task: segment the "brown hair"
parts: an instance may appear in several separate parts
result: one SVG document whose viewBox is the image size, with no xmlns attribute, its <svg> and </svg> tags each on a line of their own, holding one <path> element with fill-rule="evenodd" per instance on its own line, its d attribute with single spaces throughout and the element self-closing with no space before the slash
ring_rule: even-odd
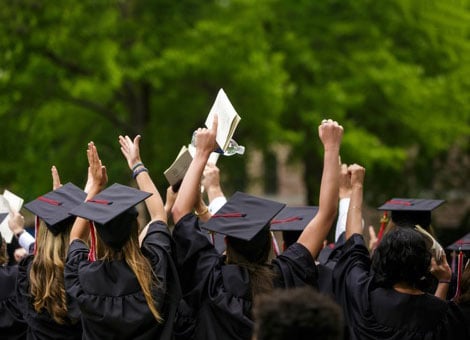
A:
<svg viewBox="0 0 470 340">
<path fill-rule="evenodd" d="M 64 261 L 68 249 L 71 224 L 62 232 L 55 236 L 46 226 L 44 222 L 41 222 L 37 237 L 37 251 L 32 262 L 31 269 L 29 274 L 30 284 L 30 291 L 33 298 L 33 306 L 36 311 L 41 312 L 44 308 L 50 314 L 54 321 L 60 324 L 64 324 L 67 317 L 67 304 L 66 293 L 64 285 Z"/>
<path fill-rule="evenodd" d="M 0 265 L 4 265 L 8 263 L 9 259 L 7 252 L 7 247 L 5 239 L 0 235 L 1 240 L 0 241 Z"/>
<path fill-rule="evenodd" d="M 266 265 L 271 251 L 271 233 L 263 231 L 255 238 L 263 238 L 261 244 L 259 239 L 255 241 L 258 246 L 254 246 L 255 242 L 249 241 L 244 241 L 231 237 L 227 237 L 226 253 L 227 255 L 227 263 L 238 265 L 247 269 L 250 277 L 251 293 L 252 299 L 261 294 L 265 294 L 271 292 L 273 289 L 273 284 L 274 274 L 271 268 Z"/>
<path fill-rule="evenodd" d="M 463 272 L 461 280 L 461 293 L 459 297 L 457 298 L 455 302 L 459 304 L 464 303 L 470 303 L 470 264 L 467 264 L 466 267 Z"/>
<path fill-rule="evenodd" d="M 132 224 L 129 238 L 121 249 L 117 250 L 107 246 L 104 242 L 100 242 L 100 249 L 99 253 L 104 255 L 99 259 L 104 260 L 124 260 L 133 272 L 135 275 L 143 292 L 149 308 L 155 318 L 158 322 L 162 322 L 163 319 L 155 304 L 155 300 L 152 293 L 152 290 L 157 287 L 158 282 L 156 276 L 148 259 L 143 254 L 140 248 L 138 237 L 138 224 L 136 219 Z"/>
</svg>

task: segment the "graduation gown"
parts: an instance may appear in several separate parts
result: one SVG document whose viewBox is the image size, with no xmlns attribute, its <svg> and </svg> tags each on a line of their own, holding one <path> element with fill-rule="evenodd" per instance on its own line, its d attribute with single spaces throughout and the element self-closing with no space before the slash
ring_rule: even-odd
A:
<svg viewBox="0 0 470 340">
<path fill-rule="evenodd" d="M 26 333 L 27 325 L 24 321 L 20 310 L 18 304 L 16 296 L 16 287 L 18 268 L 15 264 L 15 266 L 0 266 L 0 339 L 8 339 L 12 340 L 19 339 L 26 339 Z"/>
<path fill-rule="evenodd" d="M 223 259 L 199 227 L 198 220 L 194 214 L 190 213 L 181 218 L 176 225 L 173 234 L 176 246 L 176 255 L 184 299 L 192 313 L 194 320 L 194 334 L 186 333 L 185 338 L 210 340 L 214 339 L 251 339 L 253 326 L 253 322 L 251 317 L 252 301 L 249 274 L 247 269 L 233 264 L 225 264 Z M 271 267 L 275 274 L 274 287 L 289 288 L 307 285 L 316 286 L 317 273 L 314 261 L 309 251 L 300 244 L 296 243 L 272 261 Z"/>
<path fill-rule="evenodd" d="M 70 318 L 63 324 L 56 323 L 47 311 L 36 312 L 33 306 L 33 298 L 30 293 L 29 275 L 34 255 L 30 255 L 21 261 L 18 267 L 17 294 L 17 298 L 24 320 L 28 324 L 27 335 L 27 339 L 65 339 L 69 340 L 74 339 L 81 339 L 82 333 L 82 329 L 76 305 L 70 300 L 68 306 L 68 311 Z"/>
<path fill-rule="evenodd" d="M 345 244 L 341 256 L 333 270 L 333 289 L 338 303 L 342 306 L 346 324 L 351 339 L 394 339 L 398 340 L 417 339 L 469 339 L 462 313 L 454 303 L 449 301 L 444 301 L 430 294 L 413 295 L 400 293 L 392 289 L 377 287 L 374 283 L 370 268 L 371 264 L 369 254 L 361 235 L 355 234 Z"/>
<path fill-rule="evenodd" d="M 78 302 L 82 314 L 83 334 L 83 339 L 172 339 L 172 324 L 180 292 L 176 276 L 176 268 L 171 258 L 171 238 L 166 224 L 160 221 L 151 222 L 141 247 L 142 252 L 149 260 L 158 280 L 157 286 L 153 291 L 157 309 L 165 321 L 159 324 L 152 314 L 136 277 L 125 261 L 88 261 L 89 248 L 80 240 L 73 240 L 69 250 L 65 272 L 65 280 L 67 292 Z"/>
</svg>

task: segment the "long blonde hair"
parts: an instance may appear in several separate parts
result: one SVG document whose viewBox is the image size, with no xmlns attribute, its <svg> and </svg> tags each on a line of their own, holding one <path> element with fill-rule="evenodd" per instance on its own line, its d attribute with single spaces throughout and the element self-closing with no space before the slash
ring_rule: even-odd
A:
<svg viewBox="0 0 470 340">
<path fill-rule="evenodd" d="M 64 261 L 66 257 L 68 249 L 71 224 L 60 233 L 55 236 L 46 226 L 42 221 L 38 231 L 37 240 L 37 251 L 34 257 L 29 275 L 30 283 L 30 291 L 33 298 L 33 306 L 36 311 L 41 312 L 44 308 L 58 324 L 65 324 L 67 316 L 67 301 L 64 283 Z"/>
<path fill-rule="evenodd" d="M 125 243 L 121 250 L 116 250 L 106 245 L 102 240 L 98 241 L 100 246 L 99 254 L 103 255 L 99 260 L 124 260 L 133 272 L 137 279 L 147 302 L 149 309 L 157 321 L 158 322 L 163 322 L 163 319 L 155 304 L 155 300 L 152 293 L 152 289 L 156 288 L 158 283 L 157 278 L 148 259 L 143 254 L 140 248 L 138 237 L 138 224 L 136 219 L 132 225 L 129 239 Z M 100 240 L 99 233 L 98 235 L 98 240 Z"/>
</svg>

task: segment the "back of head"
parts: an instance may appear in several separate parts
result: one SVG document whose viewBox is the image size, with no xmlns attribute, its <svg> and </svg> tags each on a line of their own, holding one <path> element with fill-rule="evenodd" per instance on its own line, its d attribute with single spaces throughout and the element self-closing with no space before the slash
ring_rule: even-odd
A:
<svg viewBox="0 0 470 340">
<path fill-rule="evenodd" d="M 343 331 L 343 323 L 341 311 L 338 305 L 329 298 L 315 291 L 310 287 L 297 288 L 282 290 L 275 290 L 272 294 L 260 296 L 256 301 L 254 309 L 254 313 L 255 327 L 254 332 L 256 340 L 289 340 L 294 339 L 298 340 L 315 339 L 337 340 L 342 339 Z"/>
<path fill-rule="evenodd" d="M 385 235 L 372 256 L 372 267 L 374 274 L 374 280 L 380 286 L 390 288 L 396 283 L 400 282 L 404 282 L 413 287 L 416 287 L 427 272 L 429 268 L 431 259 L 431 253 L 426 244 L 424 237 L 410 225 L 398 225 Z"/>
<path fill-rule="evenodd" d="M 34 299 L 33 304 L 36 311 L 39 312 L 45 308 L 57 323 L 63 324 L 67 317 L 67 300 L 64 285 L 64 265 L 69 243 L 69 238 L 71 227 L 71 223 L 67 226 L 63 226 L 63 230 L 56 235 L 44 226 L 40 227 L 36 236 L 37 244 L 37 250 L 32 263 L 29 280 L 30 280 L 31 293 Z"/>
<path fill-rule="evenodd" d="M 251 240 L 247 241 L 231 237 L 226 237 L 227 242 L 226 251 L 228 264 L 235 264 L 247 269 L 250 276 L 251 293 L 253 297 L 263 293 L 267 293 L 271 291 L 273 286 L 272 282 L 274 275 L 270 267 L 266 266 L 271 250 L 271 235 L 267 228 L 259 233 Z"/>
</svg>

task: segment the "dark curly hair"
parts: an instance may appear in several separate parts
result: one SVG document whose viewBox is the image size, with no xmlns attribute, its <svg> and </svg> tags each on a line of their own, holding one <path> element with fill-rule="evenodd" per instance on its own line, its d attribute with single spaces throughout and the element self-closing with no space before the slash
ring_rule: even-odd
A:
<svg viewBox="0 0 470 340">
<path fill-rule="evenodd" d="M 254 312 L 253 314 L 255 323 L 254 328 L 255 339 L 260 340 L 302 340 L 312 339 L 335 340 L 343 339 L 343 319 L 340 307 L 329 297 L 321 294 L 308 286 L 290 289 L 280 289 L 274 290 L 271 294 L 261 295 L 255 300 Z"/>
<path fill-rule="evenodd" d="M 372 257 L 372 269 L 374 273 L 374 280 L 377 285 L 387 288 L 391 288 L 395 283 L 404 282 L 413 287 L 417 287 L 429 269 L 431 260 L 431 253 L 427 247 L 423 236 L 410 225 L 401 225 L 393 229 L 384 236 Z"/>
</svg>

